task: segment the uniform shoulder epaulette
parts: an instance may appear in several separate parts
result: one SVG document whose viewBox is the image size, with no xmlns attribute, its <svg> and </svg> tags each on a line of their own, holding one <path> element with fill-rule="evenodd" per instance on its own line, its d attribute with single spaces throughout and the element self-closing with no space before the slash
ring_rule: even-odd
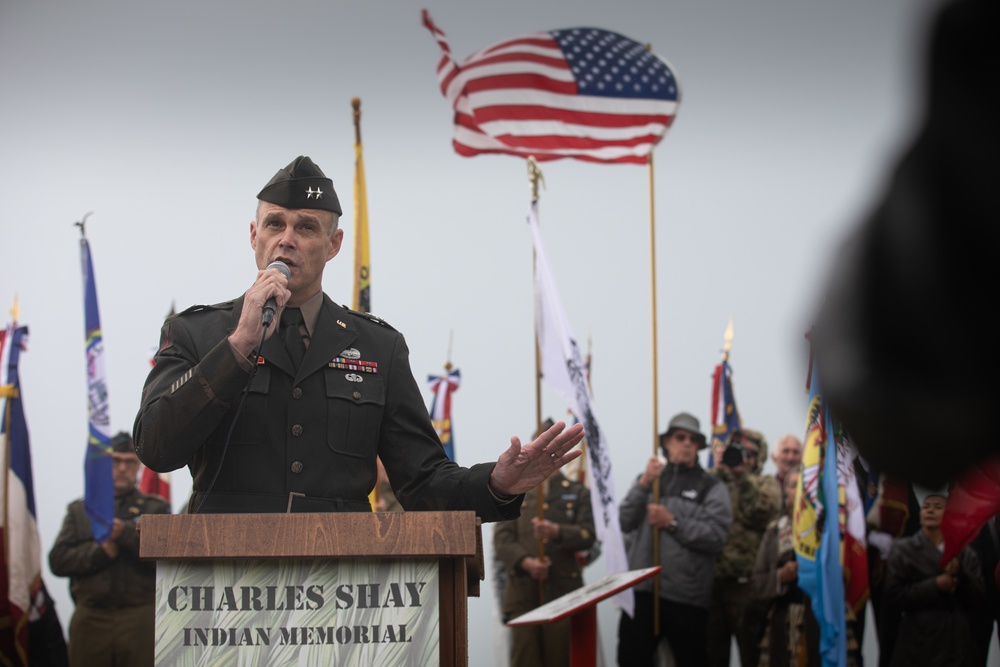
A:
<svg viewBox="0 0 1000 667">
<path fill-rule="evenodd" d="M 201 304 L 191 306 L 184 310 L 174 315 L 174 318 L 208 310 L 218 310 L 231 309 L 234 302 L 233 300 L 232 300 L 209 305 Z"/>
<path fill-rule="evenodd" d="M 369 312 L 362 313 L 362 312 L 355 311 L 347 307 L 343 307 L 348 313 L 357 317 L 362 318 L 388 328 L 395 331 L 395 328 L 383 319 Z"/>
</svg>

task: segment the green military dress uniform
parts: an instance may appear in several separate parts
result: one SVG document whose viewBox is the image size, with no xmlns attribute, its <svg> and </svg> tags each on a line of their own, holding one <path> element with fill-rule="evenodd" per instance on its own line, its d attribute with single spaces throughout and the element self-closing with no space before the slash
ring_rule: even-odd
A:
<svg viewBox="0 0 1000 667">
<path fill-rule="evenodd" d="M 69 660 L 71 667 L 87 667 L 91 665 L 145 666 L 153 664 L 155 603 L 155 562 L 138 560 L 139 542 L 135 521 L 143 514 L 169 514 L 171 506 L 163 499 L 133 490 L 115 498 L 115 517 L 125 523 L 121 536 L 116 540 L 119 548 L 118 558 L 111 559 L 93 536 L 91 523 L 85 512 L 82 498 L 70 504 L 64 522 L 49 555 L 50 568 L 53 574 L 70 578 L 70 592 L 76 606 L 69 626 Z"/>
<path fill-rule="evenodd" d="M 302 364 L 296 369 L 277 332 L 263 343 L 260 360 L 227 447 L 226 438 L 250 375 L 241 365 L 226 337 L 237 327 L 243 305 L 242 297 L 218 305 L 194 307 L 167 319 L 161 331 L 161 344 L 145 386 L 134 430 L 137 455 L 152 470 L 163 472 L 189 466 L 193 479 L 189 512 L 285 512 L 290 503 L 292 512 L 371 511 L 368 496 L 377 480 L 376 454 L 381 458 L 402 506 L 408 510 L 474 510 L 485 522 L 515 518 L 519 502 L 498 503 L 487 487 L 494 463 L 463 468 L 446 458 L 408 364 L 408 350 L 403 336 L 378 318 L 340 307 L 325 294 Z"/>
<path fill-rule="evenodd" d="M 588 550 L 595 542 L 595 531 L 589 490 L 581 483 L 568 480 L 560 474 L 546 481 L 544 518 L 560 525 L 560 535 L 545 544 L 545 554 L 551 561 L 548 577 L 541 589 L 545 603 L 583 586 L 582 567 L 577 553 Z M 539 583 L 519 566 L 524 557 L 538 557 L 538 545 L 533 533 L 532 518 L 537 516 L 537 490 L 526 494 L 519 519 L 498 524 L 494 533 L 494 546 L 497 556 L 505 564 L 507 577 L 502 603 L 505 620 L 510 620 L 541 605 Z M 569 665 L 570 631 L 569 618 L 556 623 L 512 628 L 511 665 L 519 667 Z"/>
<path fill-rule="evenodd" d="M 275 332 L 262 344 L 257 366 L 241 358 L 226 338 L 237 329 L 244 303 L 243 297 L 212 306 L 196 306 L 166 320 L 162 328 L 160 348 L 143 390 L 142 403 L 133 428 L 136 454 L 150 468 L 161 473 L 187 466 L 193 478 L 189 511 L 217 513 L 371 511 L 368 497 L 377 480 L 376 456 L 381 458 L 401 505 L 408 510 L 474 510 L 485 522 L 516 518 L 521 496 L 496 497 L 488 486 L 494 463 L 462 468 L 446 457 L 409 366 L 407 346 L 402 335 L 374 316 L 349 311 L 318 291 L 300 305 L 309 309 L 309 345 L 291 343 Z M 308 156 L 300 156 L 274 176 L 257 195 L 257 200 L 290 210 L 320 210 L 339 217 L 343 212 L 332 182 Z M 288 340 L 302 330 L 285 327 Z M 303 359 L 294 362 L 289 350 Z M 246 387 L 245 406 L 239 408 Z"/>
</svg>

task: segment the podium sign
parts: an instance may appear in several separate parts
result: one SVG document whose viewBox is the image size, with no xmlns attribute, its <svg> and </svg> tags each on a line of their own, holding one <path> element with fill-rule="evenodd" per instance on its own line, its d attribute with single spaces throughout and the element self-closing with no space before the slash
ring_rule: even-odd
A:
<svg viewBox="0 0 1000 667">
<path fill-rule="evenodd" d="M 439 665 L 439 582 L 437 561 L 430 559 L 384 560 L 315 560 L 237 560 L 161 562 L 157 567 L 155 664 L 159 665 L 195 666 L 234 665 L 254 666 L 359 664 L 370 665 Z"/>
<path fill-rule="evenodd" d="M 298 667 L 340 665 L 439 665 L 443 667 L 468 667 L 467 597 L 478 593 L 484 573 L 481 530 L 475 512 L 440 512 L 144 515 L 139 522 L 140 558 L 157 561 L 155 665 L 210 666 L 294 665 Z"/>
</svg>

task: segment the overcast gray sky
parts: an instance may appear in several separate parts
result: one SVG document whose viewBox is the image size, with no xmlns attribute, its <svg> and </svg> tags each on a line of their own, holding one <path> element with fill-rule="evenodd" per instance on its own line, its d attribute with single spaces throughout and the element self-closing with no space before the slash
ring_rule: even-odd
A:
<svg viewBox="0 0 1000 667">
<path fill-rule="evenodd" d="M 20 370 L 32 446 L 43 553 L 50 550 L 68 502 L 82 495 L 87 424 L 78 220 L 87 212 L 104 335 L 113 431 L 131 429 L 161 321 L 170 308 L 235 298 L 251 284 L 256 272 L 247 236 L 257 193 L 274 172 L 302 153 L 311 156 L 334 181 L 344 205 L 345 248 L 328 266 L 323 287 L 335 301 L 350 303 L 352 258 L 353 96 L 360 96 L 371 230 L 373 310 L 406 335 L 417 382 L 441 370 L 453 331 L 452 359 L 464 381 L 453 402 L 457 458 L 465 465 L 497 458 L 511 434 L 528 434 L 535 420 L 530 238 L 525 220 L 530 194 L 523 160 L 507 156 L 458 157 L 451 149 L 452 114 L 435 81 L 438 46 L 419 21 L 424 7 L 448 36 L 457 60 L 498 40 L 538 30 L 584 26 L 607 28 L 647 44 L 672 64 L 684 93 L 675 124 L 655 151 L 659 427 L 680 410 L 692 411 L 708 430 L 711 375 L 730 316 L 736 325 L 731 359 L 738 405 L 746 426 L 760 429 L 772 444 L 784 433 L 804 431 L 807 331 L 834 249 L 878 196 L 886 171 L 914 128 L 924 30 L 934 0 L 814 2 L 768 0 L 469 3 L 450 1 L 141 2 L 110 0 L 44 3 L 7 0 L 0 5 L 0 217 L 7 251 L 0 282 L 0 306 L 6 312 L 16 295 L 32 338 Z M 563 161 L 545 164 L 539 217 L 553 268 L 581 347 L 592 341 L 594 406 L 611 448 L 619 499 L 652 450 L 649 176 L 645 167 Z M 484 597 L 470 604 L 470 635 L 482 638 L 491 624 L 492 592 L 484 585 Z M 72 608 L 66 581 L 50 575 L 44 574 L 66 628 Z M 613 658 L 615 613 L 609 602 L 600 607 L 604 653 Z M 487 664 L 493 648 L 478 639 L 471 644 L 472 664 Z M 183 469 L 174 474 L 175 509 L 191 486 Z M 546 396 L 543 412 L 559 418 L 564 408 Z M 604 573 L 600 560 L 585 576 L 594 580 Z"/>
</svg>

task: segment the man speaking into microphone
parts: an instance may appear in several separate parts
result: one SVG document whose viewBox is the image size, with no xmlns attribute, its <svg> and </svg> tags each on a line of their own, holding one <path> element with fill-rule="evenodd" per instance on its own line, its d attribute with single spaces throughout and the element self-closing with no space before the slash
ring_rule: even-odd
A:
<svg viewBox="0 0 1000 667">
<path fill-rule="evenodd" d="M 377 479 L 376 455 L 381 458 L 399 500 L 406 510 L 473 510 L 485 521 L 509 520 L 519 515 L 522 495 L 580 454 L 572 448 L 582 439 L 583 427 L 557 424 L 524 447 L 516 437 L 495 463 L 460 467 L 445 456 L 409 367 L 407 346 L 402 335 L 378 318 L 337 305 L 321 290 L 324 267 L 340 250 L 344 232 L 337 227 L 342 210 L 332 183 L 309 157 L 301 156 L 279 172 L 260 190 L 255 219 L 250 224 L 250 240 L 258 270 L 256 280 L 240 298 L 210 306 L 195 306 L 165 320 L 155 364 L 146 381 L 134 429 L 135 450 L 145 466 L 162 473 L 188 465 L 194 481 L 188 511 L 214 513 L 371 511 L 367 498 Z"/>
</svg>

